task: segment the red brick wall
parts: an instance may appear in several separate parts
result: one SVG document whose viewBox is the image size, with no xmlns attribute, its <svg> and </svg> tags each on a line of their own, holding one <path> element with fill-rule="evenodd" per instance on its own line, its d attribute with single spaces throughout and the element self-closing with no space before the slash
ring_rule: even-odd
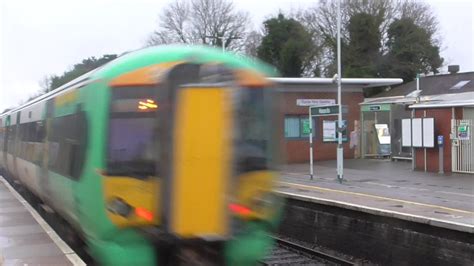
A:
<svg viewBox="0 0 474 266">
<path fill-rule="evenodd" d="M 436 139 L 438 135 L 444 135 L 444 154 L 443 158 L 444 162 L 444 172 L 451 172 L 451 145 L 450 136 L 451 128 L 452 108 L 435 108 L 429 109 L 422 110 L 420 109 L 415 110 L 415 117 L 420 118 L 424 117 L 424 111 L 426 110 L 426 117 L 433 117 L 435 125 L 435 148 L 426 148 L 427 154 L 426 160 L 428 172 L 439 172 L 439 149 Z M 416 148 L 415 151 L 416 157 L 416 161 L 415 165 L 417 170 L 424 171 L 424 148 Z M 462 108 L 455 108 L 455 119 L 462 119 Z"/>
<path fill-rule="evenodd" d="M 308 107 L 304 107 L 296 106 L 296 99 L 337 99 L 337 92 L 283 92 L 282 99 L 281 110 L 284 115 L 308 115 Z M 329 160 L 336 159 L 336 152 L 337 144 L 333 143 L 322 143 L 322 120 L 336 120 L 338 116 L 330 116 L 316 119 L 316 126 L 317 130 L 314 145 L 313 155 L 316 160 Z M 283 147 L 286 151 L 286 159 L 287 163 L 301 163 L 309 161 L 309 142 L 307 138 L 303 139 L 283 139 Z M 342 94 L 342 104 L 348 106 L 348 113 L 342 117 L 348 121 L 348 138 L 350 133 L 354 128 L 354 120 L 360 120 L 360 108 L 359 104 L 364 100 L 362 92 L 350 92 Z M 344 143 L 344 158 L 353 158 L 354 150 L 349 149 L 349 142 Z M 284 127 L 284 122 L 283 120 L 280 127 Z"/>
</svg>

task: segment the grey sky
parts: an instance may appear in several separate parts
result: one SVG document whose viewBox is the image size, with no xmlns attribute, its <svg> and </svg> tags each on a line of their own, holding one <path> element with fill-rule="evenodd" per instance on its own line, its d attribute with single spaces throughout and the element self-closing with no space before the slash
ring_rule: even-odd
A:
<svg viewBox="0 0 474 266">
<path fill-rule="evenodd" d="M 45 75 L 60 74 L 73 65 L 90 56 L 100 56 L 107 53 L 118 53 L 139 48 L 143 45 L 149 34 L 156 28 L 157 18 L 161 8 L 170 0 L 86 0 L 78 1 L 28 0 L 3 0 L 0 7 L 0 111 L 8 107 L 17 105 L 39 90 L 39 82 Z M 448 63 L 461 65 L 461 71 L 474 71 L 474 27 L 473 23 L 474 5 L 471 0 L 434 0 L 429 1 L 437 15 L 440 23 L 443 46 L 442 55 Z M 281 10 L 285 11 L 313 5 L 318 1 L 300 0 L 240 0 L 235 2 L 238 8 L 249 12 L 252 16 L 255 28 L 259 28 L 264 18 Z"/>
</svg>

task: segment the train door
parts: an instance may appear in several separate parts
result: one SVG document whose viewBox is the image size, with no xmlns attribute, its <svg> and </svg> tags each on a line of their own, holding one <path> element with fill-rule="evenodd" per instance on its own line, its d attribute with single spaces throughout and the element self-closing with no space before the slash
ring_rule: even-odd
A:
<svg viewBox="0 0 474 266">
<path fill-rule="evenodd" d="M 15 113 L 13 117 L 15 123 L 8 128 L 10 128 L 9 139 L 7 150 L 8 150 L 7 159 L 7 167 L 9 172 L 16 178 L 17 178 L 16 164 L 17 148 L 18 149 L 19 132 L 20 112 Z"/>
<path fill-rule="evenodd" d="M 165 103 L 161 105 L 162 109 L 158 113 L 159 135 L 162 139 L 161 168 L 164 183 L 162 194 L 164 226 L 168 232 L 180 238 L 227 238 L 227 217 L 225 197 L 231 172 L 231 146 L 230 134 L 232 123 L 230 89 L 221 83 L 204 79 L 202 66 L 194 64 L 184 64 L 177 66 L 170 71 L 165 82 L 159 90 L 158 98 Z M 225 77 L 224 72 L 215 76 Z M 219 71 L 217 65 L 215 70 Z"/>
<path fill-rule="evenodd" d="M 40 182 L 39 180 L 40 185 L 39 186 L 42 192 L 41 194 L 45 196 L 45 200 L 51 200 L 51 194 L 49 182 L 49 173 L 48 168 L 49 164 L 50 144 L 48 140 L 51 133 L 52 124 L 52 120 L 54 112 L 54 101 L 51 99 L 46 102 L 45 118 L 44 131 L 45 129 L 44 141 L 44 145 L 40 175 L 39 174 Z"/>
<path fill-rule="evenodd" d="M 1 158 L 3 167 L 7 168 L 7 150 L 9 137 L 10 125 L 10 116 L 8 116 L 5 118 L 4 127 L 4 135 L 3 144 L 1 148 L 2 150 L 3 157 Z"/>
</svg>

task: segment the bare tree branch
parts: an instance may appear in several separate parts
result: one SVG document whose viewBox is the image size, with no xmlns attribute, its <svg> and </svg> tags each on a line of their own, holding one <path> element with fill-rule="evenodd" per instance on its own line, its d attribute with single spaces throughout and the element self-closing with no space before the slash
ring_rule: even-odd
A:
<svg viewBox="0 0 474 266">
<path fill-rule="evenodd" d="M 227 50 L 242 51 L 245 49 L 245 41 L 250 31 L 250 18 L 247 12 L 237 11 L 233 3 L 229 0 L 176 0 L 164 9 L 159 16 L 158 29 L 150 35 L 146 45 L 153 45 L 175 43 L 205 44 L 221 46 L 223 41 Z"/>
<path fill-rule="evenodd" d="M 390 24 L 395 20 L 401 18 L 410 18 L 414 20 L 415 24 L 427 30 L 432 36 L 433 42 L 440 46 L 441 38 L 437 35 L 439 31 L 439 27 L 437 19 L 429 5 L 423 2 L 412 0 L 342 0 L 341 7 L 341 18 L 342 22 L 341 33 L 343 43 L 349 41 L 349 36 L 347 28 L 350 18 L 354 15 L 360 13 L 366 13 L 375 17 L 380 24 L 381 44 L 381 51 L 383 55 L 387 50 L 387 31 Z M 316 62 L 312 62 L 313 65 L 317 65 L 324 70 L 322 74 L 328 76 L 335 72 L 335 63 L 337 12 L 337 2 L 330 0 L 320 0 L 318 4 L 305 10 L 298 12 L 295 17 L 312 33 L 314 42 L 320 49 L 319 53 L 315 58 Z"/>
</svg>

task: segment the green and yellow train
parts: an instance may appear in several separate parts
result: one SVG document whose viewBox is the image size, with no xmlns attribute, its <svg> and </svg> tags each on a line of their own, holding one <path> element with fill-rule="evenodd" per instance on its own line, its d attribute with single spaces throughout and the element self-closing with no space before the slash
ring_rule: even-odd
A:
<svg viewBox="0 0 474 266">
<path fill-rule="evenodd" d="M 276 177 L 275 166 L 278 155 L 276 133 L 277 113 L 272 85 L 266 78 L 274 70 L 263 64 L 210 48 L 186 46 L 165 46 L 148 48 L 124 55 L 102 67 L 80 77 L 49 93 L 0 115 L 0 168 L 13 179 L 20 183 L 63 219 L 82 237 L 94 259 L 99 265 L 153 265 L 197 263 L 205 264 L 252 265 L 264 256 L 272 244 L 268 234 L 277 225 L 281 203 L 272 192 Z"/>
</svg>

